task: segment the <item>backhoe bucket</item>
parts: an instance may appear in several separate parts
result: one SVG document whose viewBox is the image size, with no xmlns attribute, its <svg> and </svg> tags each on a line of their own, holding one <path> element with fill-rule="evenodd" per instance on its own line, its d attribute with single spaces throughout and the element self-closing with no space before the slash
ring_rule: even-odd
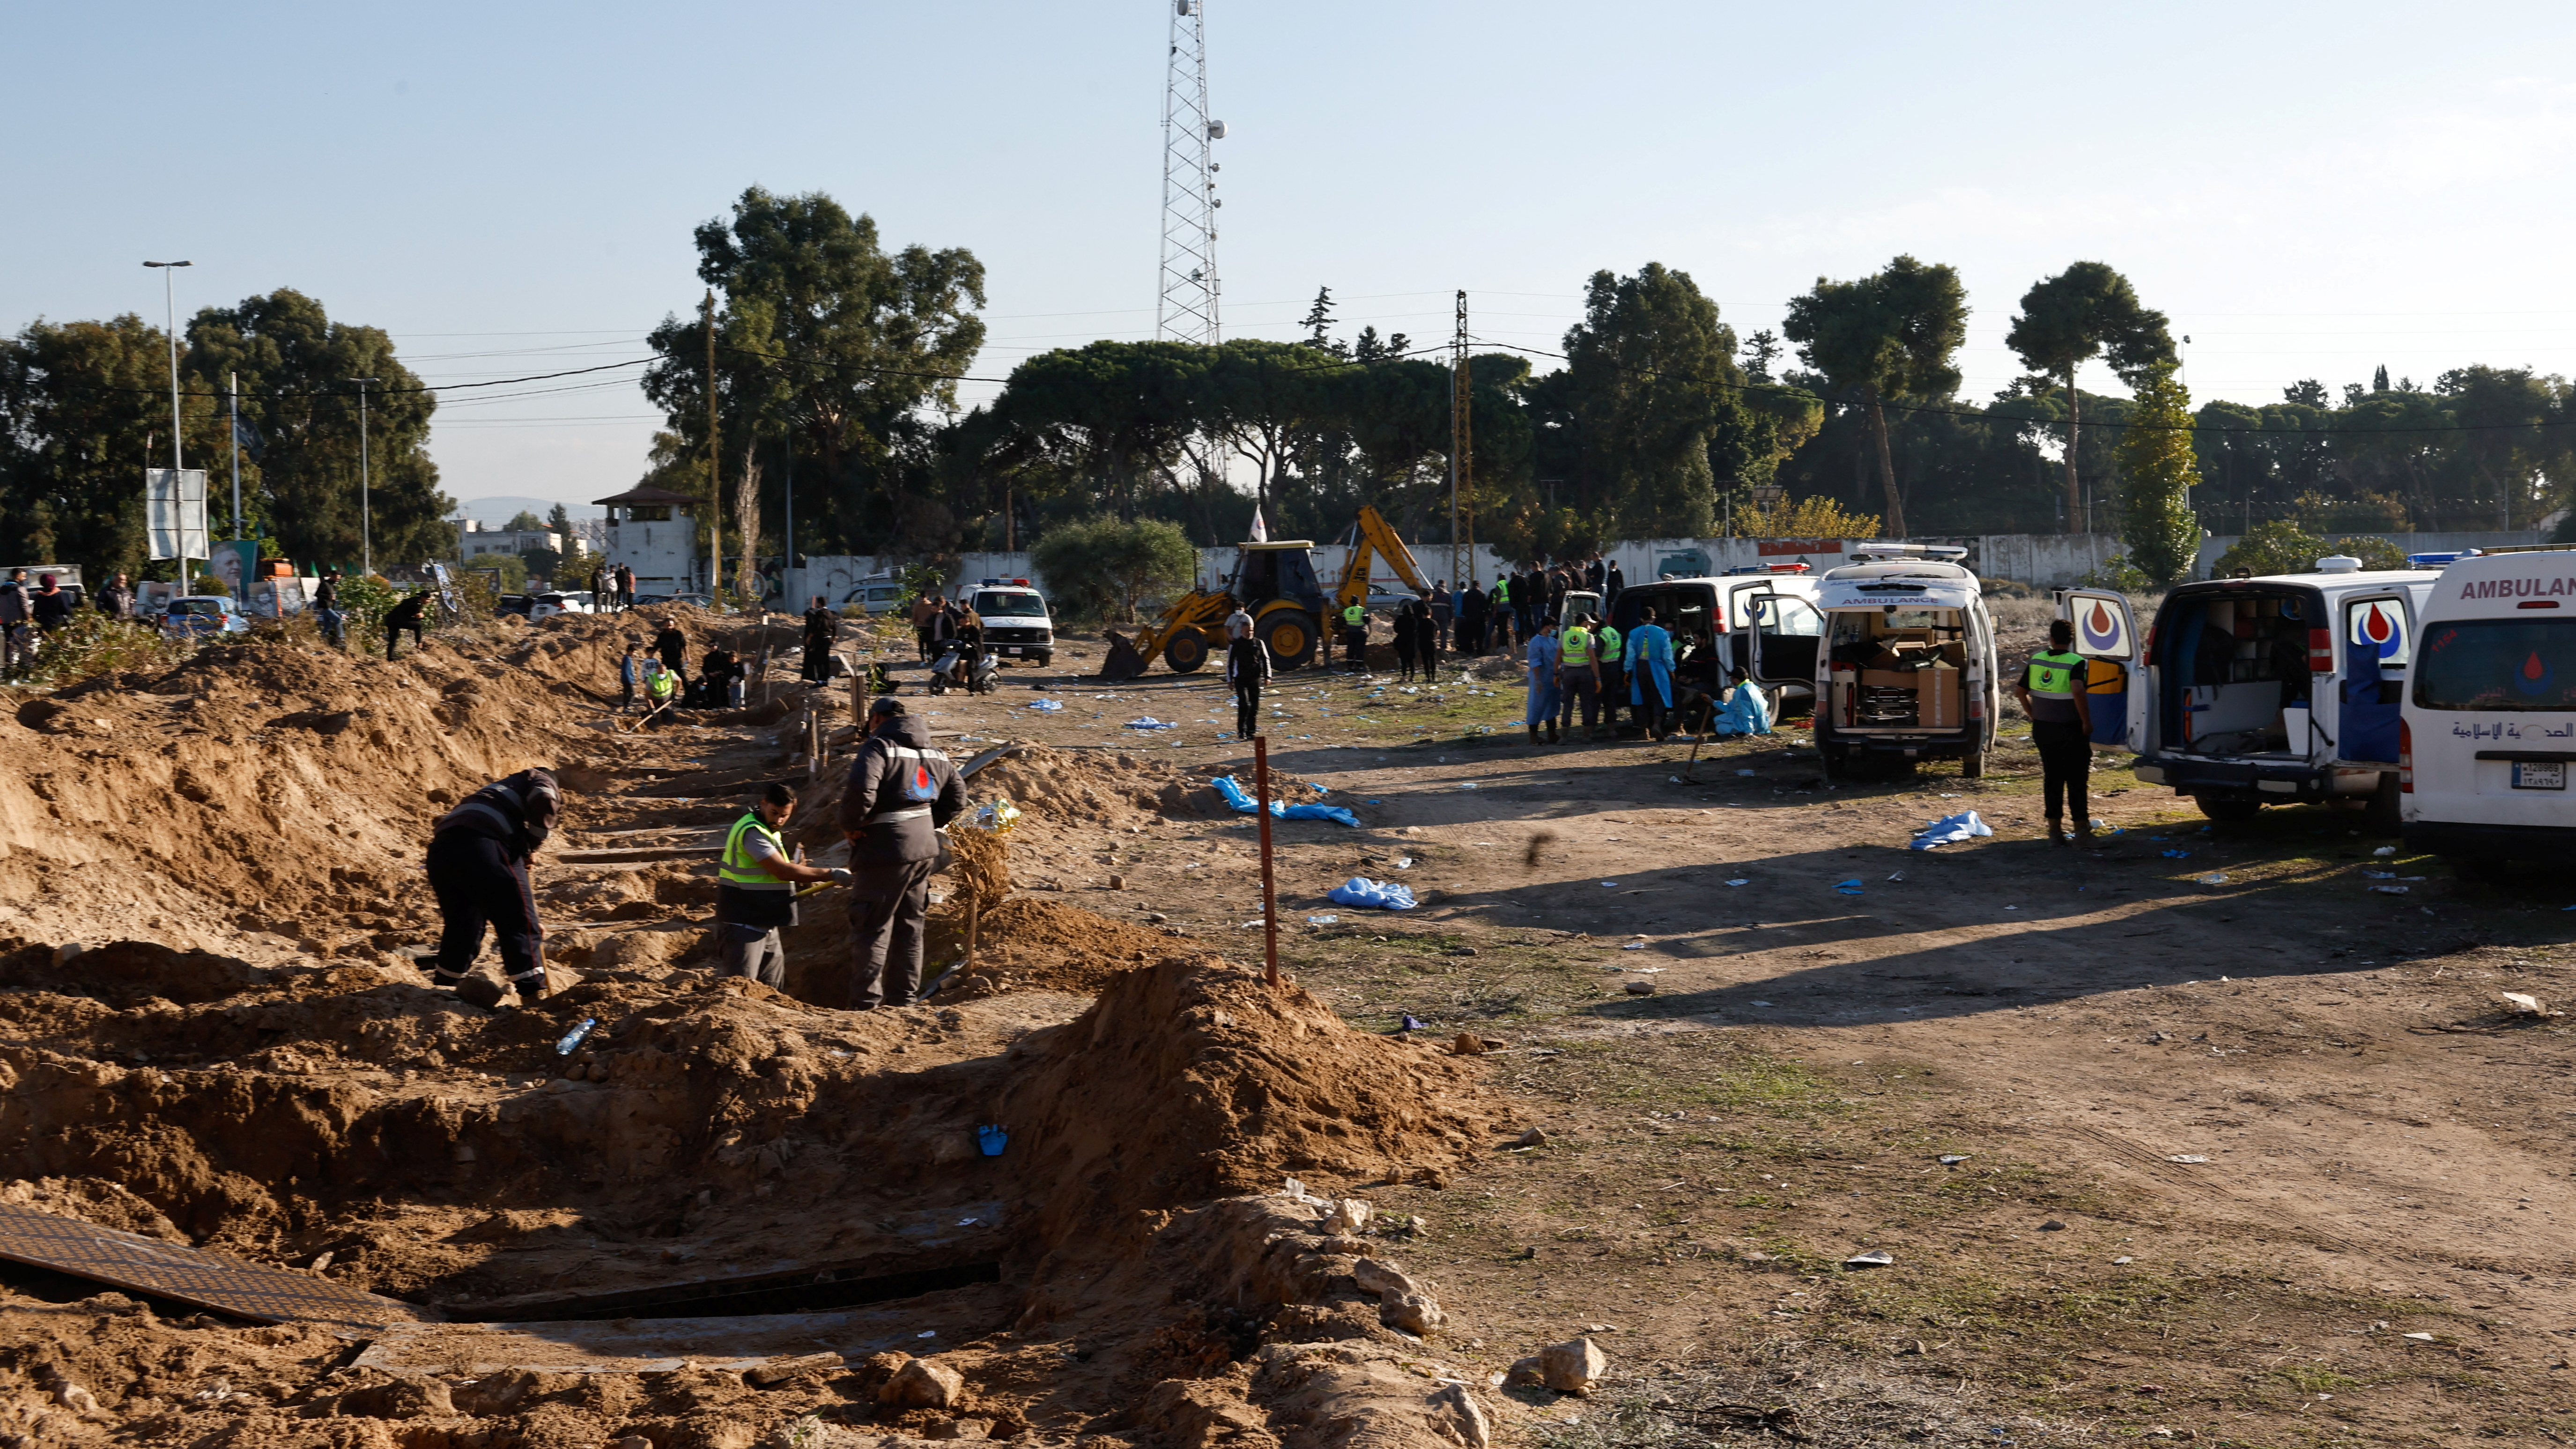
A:
<svg viewBox="0 0 2576 1449">
<path fill-rule="evenodd" d="M 1109 648 L 1097 677 L 1107 680 L 1128 680 L 1142 675 L 1147 670 L 1148 662 L 1138 648 L 1127 639 L 1114 631 L 1106 633 Z"/>
</svg>

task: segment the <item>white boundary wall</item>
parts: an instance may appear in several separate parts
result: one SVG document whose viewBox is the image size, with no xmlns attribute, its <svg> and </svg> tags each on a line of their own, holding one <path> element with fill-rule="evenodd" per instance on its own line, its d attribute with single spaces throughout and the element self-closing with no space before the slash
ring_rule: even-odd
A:
<svg viewBox="0 0 2576 1449">
<path fill-rule="evenodd" d="M 1627 583 L 1650 582 L 1667 572 L 1686 575 L 1780 563 L 1805 562 L 1818 573 L 1846 562 L 1858 541 L 1829 539 L 1668 538 L 1620 541 L 1602 550 L 1605 558 L 1618 562 Z M 2068 587 L 2128 548 L 2116 534 L 1924 537 L 1915 541 L 1965 547 L 1967 564 L 1982 576 L 2044 588 Z M 808 556 L 807 566 L 787 573 L 784 602 L 792 611 L 818 591 L 838 606 L 863 578 L 899 572 L 910 561 L 897 556 Z M 2362 535 L 2384 538 L 2409 554 L 2540 543 L 2546 536 L 2536 531 Z M 1028 578 L 1043 591 L 1047 586 L 1026 552 L 965 554 L 946 581 L 946 592 L 984 578 Z M 1197 583 L 1201 588 L 1217 588 L 1232 574 L 1238 550 L 1229 547 L 1198 550 Z M 1314 550 L 1315 573 L 1329 590 L 1347 564 L 1348 546 L 1320 543 Z M 1447 581 L 1452 554 L 1447 546 L 1415 545 L 1415 559 L 1428 581 Z M 1513 564 L 1487 545 L 1473 549 L 1474 575 L 1488 586 Z M 2196 574 L 2204 578 L 2239 536 L 2225 535 L 2205 539 L 2197 558 Z M 1381 558 L 1372 569 L 1372 590 L 1401 593 L 1403 585 Z"/>
</svg>

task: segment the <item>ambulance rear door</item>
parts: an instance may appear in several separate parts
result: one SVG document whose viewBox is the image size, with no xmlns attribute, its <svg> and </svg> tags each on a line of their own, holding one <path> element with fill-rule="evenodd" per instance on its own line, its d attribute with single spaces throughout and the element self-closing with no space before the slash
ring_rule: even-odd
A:
<svg viewBox="0 0 2576 1449">
<path fill-rule="evenodd" d="M 2132 607 L 2125 595 L 2111 590 L 2080 588 L 2063 591 L 2058 600 L 2059 615 L 2072 623 L 2075 652 L 2088 661 L 2086 689 L 2092 720 L 2092 742 L 2104 745 L 2124 745 L 2137 754 L 2145 752 L 2148 696 Z"/>
</svg>

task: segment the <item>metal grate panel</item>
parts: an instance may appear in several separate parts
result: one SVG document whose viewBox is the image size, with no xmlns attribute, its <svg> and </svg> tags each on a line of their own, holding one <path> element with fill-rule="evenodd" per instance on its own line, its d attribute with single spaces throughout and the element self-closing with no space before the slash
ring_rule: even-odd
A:
<svg viewBox="0 0 2576 1449">
<path fill-rule="evenodd" d="M 272 1323 L 304 1323 L 342 1332 L 375 1332 L 390 1324 L 438 1321 L 436 1312 L 317 1277 L 245 1262 L 112 1229 L 20 1205 L 0 1204 L 0 1258 L 89 1278 L 112 1287 L 174 1299 L 227 1314 Z"/>
</svg>

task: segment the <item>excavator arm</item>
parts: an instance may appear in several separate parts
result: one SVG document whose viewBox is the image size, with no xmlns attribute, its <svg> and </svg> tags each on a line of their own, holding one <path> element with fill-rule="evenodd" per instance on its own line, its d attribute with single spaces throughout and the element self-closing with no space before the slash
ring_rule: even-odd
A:
<svg viewBox="0 0 2576 1449">
<path fill-rule="evenodd" d="M 1426 601 L 1432 593 L 1408 547 L 1374 505 L 1363 505 L 1359 511 L 1355 539 L 1343 576 L 1335 592 L 1336 609 L 1356 603 L 1366 606 L 1372 559 L 1383 556 L 1403 582 Z"/>
</svg>

